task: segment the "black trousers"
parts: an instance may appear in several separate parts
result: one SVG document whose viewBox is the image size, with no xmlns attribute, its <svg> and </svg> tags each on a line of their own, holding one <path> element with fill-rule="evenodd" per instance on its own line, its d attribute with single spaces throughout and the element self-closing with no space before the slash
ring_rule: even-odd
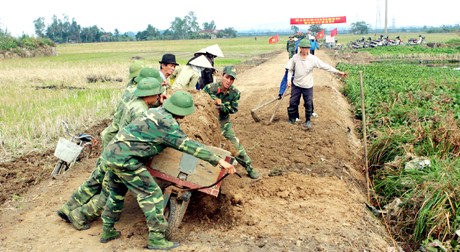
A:
<svg viewBox="0 0 460 252">
<path fill-rule="evenodd" d="M 302 88 L 292 84 L 291 87 L 291 94 L 289 103 L 288 112 L 289 120 L 293 121 L 297 118 L 299 118 L 298 105 L 299 107 L 301 95 L 302 96 L 304 101 L 305 113 L 306 121 L 309 121 L 313 112 L 313 87 L 311 88 Z"/>
</svg>

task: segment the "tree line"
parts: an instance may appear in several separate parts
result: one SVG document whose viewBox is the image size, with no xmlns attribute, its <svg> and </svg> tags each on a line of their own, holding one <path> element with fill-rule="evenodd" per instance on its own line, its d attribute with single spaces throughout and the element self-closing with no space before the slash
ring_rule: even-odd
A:
<svg viewBox="0 0 460 252">
<path fill-rule="evenodd" d="M 61 19 L 54 15 L 50 24 L 46 25 L 44 17 L 40 17 L 34 20 L 34 28 L 36 36 L 40 38 L 48 38 L 56 43 L 80 43 L 103 42 L 128 41 L 165 40 L 194 39 L 227 38 L 234 38 L 238 34 L 234 28 L 226 28 L 222 30 L 217 30 L 215 22 L 213 21 L 203 23 L 201 27 L 198 23 L 197 18 L 194 12 L 190 12 L 183 18 L 176 17 L 169 28 L 163 31 L 159 30 L 150 24 L 148 24 L 146 29 L 137 33 L 129 32 L 121 33 L 117 28 L 113 32 L 107 31 L 95 25 L 88 27 L 81 27 L 75 19 L 70 20 L 66 14 Z"/>
</svg>

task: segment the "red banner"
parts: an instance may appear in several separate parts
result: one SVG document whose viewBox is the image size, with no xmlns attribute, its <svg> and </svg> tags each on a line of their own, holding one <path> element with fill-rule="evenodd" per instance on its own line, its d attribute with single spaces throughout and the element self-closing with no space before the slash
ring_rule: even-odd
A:
<svg viewBox="0 0 460 252">
<path fill-rule="evenodd" d="M 279 35 L 278 34 L 274 36 L 269 39 L 269 44 L 273 44 L 279 42 Z"/>
<path fill-rule="evenodd" d="M 330 17 L 310 18 L 292 18 L 290 19 L 290 23 L 291 25 L 300 24 L 327 24 L 342 23 L 346 23 L 346 16 L 339 16 L 335 17 Z"/>
</svg>

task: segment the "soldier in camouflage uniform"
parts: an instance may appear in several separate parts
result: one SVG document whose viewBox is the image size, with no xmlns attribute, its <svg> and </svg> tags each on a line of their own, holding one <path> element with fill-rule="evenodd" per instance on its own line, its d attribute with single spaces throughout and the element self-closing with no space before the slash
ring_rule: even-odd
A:
<svg viewBox="0 0 460 252">
<path fill-rule="evenodd" d="M 240 92 L 232 85 L 236 77 L 236 68 L 233 66 L 226 66 L 223 71 L 221 81 L 207 85 L 204 87 L 203 91 L 209 94 L 217 106 L 219 113 L 219 118 L 221 131 L 225 138 L 226 138 L 232 142 L 238 150 L 239 154 L 236 159 L 246 170 L 252 179 L 260 178 L 258 172 L 254 170 L 251 165 L 252 161 L 248 155 L 242 144 L 240 144 L 238 139 L 235 135 L 230 120 L 230 114 L 235 114 L 238 110 L 238 102 L 240 98 Z"/>
<path fill-rule="evenodd" d="M 162 191 L 147 169 L 145 163 L 154 156 L 158 154 L 166 148 L 170 147 L 189 154 L 215 165 L 221 165 L 230 175 L 236 172 L 234 166 L 215 154 L 206 150 L 202 144 L 188 138 L 182 130 L 176 120 L 193 113 L 195 108 L 191 94 L 185 91 L 178 90 L 164 103 L 163 107 L 146 111 L 141 117 L 135 120 L 120 131 L 104 150 L 101 156 L 101 160 L 108 169 L 108 187 L 110 195 L 102 214 L 103 228 L 100 241 L 104 243 L 120 237 L 122 233 L 114 228 L 115 224 L 119 219 L 123 208 L 125 194 L 129 190 L 137 200 L 140 207 L 145 215 L 149 233 L 148 238 L 148 248 L 167 250 L 178 246 L 180 244 L 166 240 L 164 235 L 167 225 L 163 212 L 163 198 Z"/>
<path fill-rule="evenodd" d="M 135 98 L 133 93 L 136 89 L 137 85 L 143 78 L 152 77 L 157 79 L 161 82 L 159 83 L 164 82 L 158 70 L 151 68 L 147 67 L 141 69 L 138 76 L 132 78 L 130 82 L 122 95 L 121 100 L 118 105 L 114 114 L 114 116 L 111 124 L 102 131 L 101 136 L 103 147 L 105 147 L 112 138 L 116 135 L 120 128 L 119 124 L 121 117 L 124 113 L 124 111 L 128 103 Z"/>
<path fill-rule="evenodd" d="M 71 222 L 74 228 L 78 230 L 84 230 L 89 228 L 89 223 L 101 215 L 107 198 L 107 191 L 101 190 L 103 181 L 106 174 L 107 168 L 99 159 L 95 169 L 88 180 L 83 183 L 72 195 L 69 201 L 65 203 L 63 207 L 57 212 L 59 216 L 68 222 Z M 151 107 L 158 107 L 161 103 L 160 95 L 166 89 L 160 83 L 158 79 L 151 77 L 147 77 L 140 80 L 139 84 L 135 86 L 133 93 L 134 98 L 126 104 L 126 108 L 122 112 L 120 116 L 114 118 L 114 125 L 121 129 L 140 116 Z"/>
<path fill-rule="evenodd" d="M 289 40 L 287 42 L 286 49 L 289 54 L 289 59 L 293 57 L 293 56 L 296 52 L 296 41 L 293 40 L 293 36 L 289 36 Z"/>
</svg>

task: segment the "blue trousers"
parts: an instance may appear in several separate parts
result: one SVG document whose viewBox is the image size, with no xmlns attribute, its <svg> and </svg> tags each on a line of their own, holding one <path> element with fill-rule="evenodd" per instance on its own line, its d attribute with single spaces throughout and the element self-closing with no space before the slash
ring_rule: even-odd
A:
<svg viewBox="0 0 460 252">
<path fill-rule="evenodd" d="M 311 88 L 302 88 L 297 86 L 293 84 L 292 86 L 291 84 L 291 94 L 289 103 L 288 112 L 289 120 L 294 120 L 299 117 L 298 107 L 300 103 L 300 99 L 302 95 L 304 101 L 305 113 L 306 121 L 309 121 L 313 112 L 313 87 Z"/>
</svg>

